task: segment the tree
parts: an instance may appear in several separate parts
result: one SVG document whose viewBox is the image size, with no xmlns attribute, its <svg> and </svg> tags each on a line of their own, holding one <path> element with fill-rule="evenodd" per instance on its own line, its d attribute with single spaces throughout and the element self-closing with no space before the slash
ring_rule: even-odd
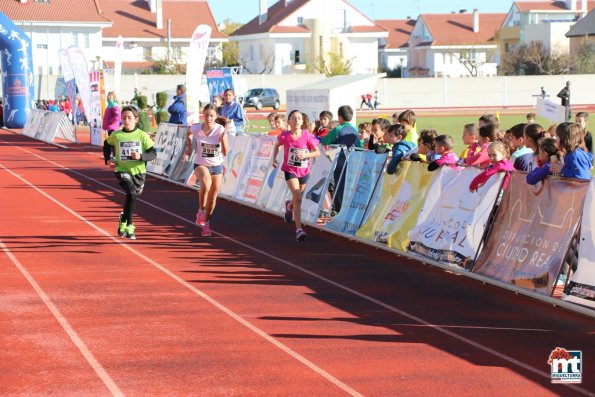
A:
<svg viewBox="0 0 595 397">
<path fill-rule="evenodd" d="M 222 48 L 222 61 L 223 65 L 228 66 L 239 66 L 239 43 L 234 41 L 228 41 L 227 43 L 223 43 Z M 235 22 L 230 19 L 225 19 L 222 24 L 220 28 L 221 32 L 229 36 L 238 29 L 244 25 L 238 22 Z"/>
<path fill-rule="evenodd" d="M 595 74 L 595 51 L 592 46 L 587 43 L 582 43 L 575 55 L 572 59 L 572 63 L 571 72 L 578 74 Z"/>
<path fill-rule="evenodd" d="M 565 74 L 569 73 L 571 62 L 570 57 L 566 54 L 548 51 L 541 42 L 532 42 L 520 46 L 513 51 L 506 53 L 502 58 L 499 67 L 500 74 L 509 75 L 550 75 Z"/>
<path fill-rule="evenodd" d="M 276 59 L 274 49 L 267 51 L 261 46 L 260 53 L 260 60 L 262 63 L 262 68 L 260 71 L 256 70 L 252 70 L 248 65 L 250 65 L 250 61 L 240 55 L 239 59 L 239 65 L 249 74 L 268 74 L 272 72 Z"/>
<path fill-rule="evenodd" d="M 346 75 L 351 73 L 354 58 L 344 60 L 340 55 L 333 53 L 328 53 L 328 59 L 321 55 L 314 62 L 307 64 L 306 71 L 310 73 L 315 72 L 325 74 L 326 77 L 330 77 L 340 75 Z"/>
<path fill-rule="evenodd" d="M 477 77 L 480 67 L 487 63 L 487 59 L 490 59 L 493 55 L 494 51 L 490 51 L 490 53 L 486 53 L 485 59 L 481 59 L 480 54 L 474 47 L 469 49 L 464 49 L 457 53 L 451 52 L 452 56 L 459 61 L 460 64 L 462 64 L 472 77 Z"/>
<path fill-rule="evenodd" d="M 145 57 L 145 60 L 152 62 L 154 64 L 149 68 L 144 70 L 143 74 L 186 74 L 186 63 L 182 59 L 181 52 L 174 49 L 172 49 L 169 59 L 165 56 L 166 57 L 161 57 L 155 56 Z"/>
</svg>

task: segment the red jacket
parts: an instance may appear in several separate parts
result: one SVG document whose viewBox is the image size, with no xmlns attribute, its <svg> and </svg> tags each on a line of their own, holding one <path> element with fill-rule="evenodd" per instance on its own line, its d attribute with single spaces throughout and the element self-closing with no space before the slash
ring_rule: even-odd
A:
<svg viewBox="0 0 595 397">
<path fill-rule="evenodd" d="M 514 167 L 512 163 L 509 159 L 504 159 L 492 165 L 485 170 L 474 178 L 471 183 L 469 187 L 470 191 L 475 191 L 482 186 L 488 181 L 490 177 L 500 172 L 507 172 L 514 171 Z M 502 185 L 502 189 L 506 188 L 510 176 L 507 175 Z"/>
</svg>

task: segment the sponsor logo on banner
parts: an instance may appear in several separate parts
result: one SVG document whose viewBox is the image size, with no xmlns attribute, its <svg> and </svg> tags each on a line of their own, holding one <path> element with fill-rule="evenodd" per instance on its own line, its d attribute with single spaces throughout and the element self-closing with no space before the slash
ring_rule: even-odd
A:
<svg viewBox="0 0 595 397">
<path fill-rule="evenodd" d="M 566 350 L 565 348 L 557 347 L 551 352 L 547 361 L 551 369 L 551 383 L 582 383 L 582 352 L 577 350 Z"/>
<path fill-rule="evenodd" d="M 284 203 L 290 194 L 285 180 L 283 171 L 281 171 L 280 166 L 275 168 L 271 166 L 269 169 L 257 199 L 257 204 L 266 209 L 274 212 L 280 214 L 285 210 Z M 284 156 L 283 150 L 279 152 L 276 159 L 278 164 L 282 164 Z"/>
<path fill-rule="evenodd" d="M 309 179 L 305 189 L 305 193 L 302 200 L 301 213 L 303 222 L 317 223 L 318 218 L 324 202 L 325 193 L 328 191 L 329 181 L 329 176 L 336 165 L 337 153 L 342 149 L 334 148 L 327 151 L 321 150 L 322 154 L 315 160 L 312 166 Z"/>
<path fill-rule="evenodd" d="M 256 203 L 256 199 L 267 175 L 273 150 L 276 139 L 275 137 L 269 137 L 251 136 L 248 142 L 248 146 L 242 166 L 240 171 L 236 188 L 235 197 L 249 203 Z"/>
<path fill-rule="evenodd" d="M 8 88 L 8 93 L 9 95 L 18 96 L 23 96 L 27 94 L 27 88 L 22 85 L 22 80 L 17 77 L 13 77 L 12 83 Z"/>
<path fill-rule="evenodd" d="M 575 232 L 578 220 L 582 212 L 585 195 L 590 182 L 575 180 L 559 180 L 547 179 L 542 183 L 532 186 L 525 183 L 525 173 L 516 172 L 511 175 L 511 179 L 505 192 L 491 232 L 473 269 L 474 272 L 514 285 L 548 295 L 552 294 L 554 285 Z"/>
<path fill-rule="evenodd" d="M 222 181 L 221 194 L 229 196 L 233 196 L 241 167 L 245 156 L 245 152 L 247 148 L 249 136 L 245 135 L 239 135 L 235 137 L 233 144 L 230 144 L 230 148 L 224 162 L 225 171 L 223 175 Z"/>
<path fill-rule="evenodd" d="M 233 78 L 232 75 L 231 68 L 222 68 L 220 69 L 210 69 L 206 71 L 207 82 L 209 93 L 209 97 L 212 98 L 216 95 L 223 95 L 224 91 L 228 89 L 234 90 Z"/>
</svg>

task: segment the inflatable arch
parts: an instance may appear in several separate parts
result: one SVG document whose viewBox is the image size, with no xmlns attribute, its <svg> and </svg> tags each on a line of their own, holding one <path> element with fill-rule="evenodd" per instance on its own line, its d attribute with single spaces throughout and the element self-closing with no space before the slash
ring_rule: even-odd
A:
<svg viewBox="0 0 595 397">
<path fill-rule="evenodd" d="M 2 76 L 2 100 L 4 125 L 9 128 L 23 128 L 30 112 L 34 105 L 34 88 L 32 62 L 32 51 L 30 38 L 5 15 L 0 12 L 0 52 Z"/>
</svg>

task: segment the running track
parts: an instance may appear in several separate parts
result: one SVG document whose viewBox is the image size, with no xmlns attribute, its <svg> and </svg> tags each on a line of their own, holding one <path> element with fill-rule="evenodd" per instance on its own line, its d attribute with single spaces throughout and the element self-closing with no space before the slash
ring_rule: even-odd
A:
<svg viewBox="0 0 595 397">
<path fill-rule="evenodd" d="M 0 339 L 0 395 L 88 395 L 310 396 L 511 395 L 536 396 L 559 395 L 594 395 L 595 383 L 595 322 L 591 319 L 387 253 L 311 229 L 306 243 L 295 244 L 292 229 L 278 218 L 222 200 L 212 222 L 215 236 L 203 239 L 192 222 L 196 209 L 196 193 L 149 177 L 136 217 L 138 240 L 131 242 L 114 237 L 123 195 L 97 150 L 64 150 L 0 130 Z M 583 352 L 583 384 L 571 386 L 550 384 L 547 358 L 556 345 Z"/>
</svg>

